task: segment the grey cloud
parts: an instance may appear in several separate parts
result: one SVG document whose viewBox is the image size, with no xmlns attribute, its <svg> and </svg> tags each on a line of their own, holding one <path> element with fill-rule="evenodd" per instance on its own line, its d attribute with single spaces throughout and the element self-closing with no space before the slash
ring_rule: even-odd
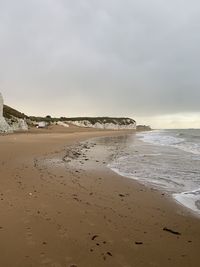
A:
<svg viewBox="0 0 200 267">
<path fill-rule="evenodd" d="M 18 1 L 10 0 L 4 1 L 0 0 L 0 59 L 0 87 L 8 103 L 20 108 L 29 113 L 41 114 L 50 113 L 57 115 L 129 115 L 147 115 L 170 114 L 180 112 L 199 112 L 200 82 L 198 70 L 200 50 L 200 37 L 199 33 L 200 17 L 200 5 L 197 1 L 165 0 L 141 0 L 136 1 L 104 0 L 100 1 L 90 0 L 65 1 L 61 0 L 40 0 Z M 50 108 L 56 102 L 55 109 Z"/>
</svg>

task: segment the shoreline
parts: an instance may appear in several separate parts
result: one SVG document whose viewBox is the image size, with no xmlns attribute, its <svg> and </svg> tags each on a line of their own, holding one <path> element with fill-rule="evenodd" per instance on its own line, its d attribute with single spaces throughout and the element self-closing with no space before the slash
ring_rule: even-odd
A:
<svg viewBox="0 0 200 267">
<path fill-rule="evenodd" d="M 156 131 L 145 134 L 139 135 L 143 143 L 143 147 L 148 147 L 149 146 L 152 153 L 156 151 L 161 154 L 161 160 L 157 159 L 157 163 L 161 165 L 161 173 L 156 172 L 153 176 L 155 176 L 155 178 L 152 177 L 152 172 L 151 175 L 152 181 L 156 183 L 158 180 L 158 188 L 163 189 L 171 194 L 175 202 L 189 210 L 195 216 L 200 219 L 199 194 L 200 191 L 199 184 L 197 181 L 199 169 L 198 163 L 194 163 L 199 161 L 198 142 L 192 137 L 199 134 L 195 132 L 192 134 L 188 132 L 188 130 L 163 130 L 161 131 Z M 167 168 L 162 168 L 162 163 L 163 165 L 165 161 L 168 168 L 169 173 L 169 177 L 165 176 L 165 172 L 164 172 Z M 159 177 L 167 178 L 168 184 L 164 181 L 159 184 Z M 176 164 L 173 164 L 172 159 L 170 162 L 170 156 Z M 173 184 L 174 188 L 171 186 L 170 188 L 170 182 Z M 155 161 L 152 161 L 152 164 L 155 164 Z M 176 158 L 179 159 L 176 163 Z M 173 171 L 170 174 L 170 169 Z M 148 167 L 148 161 L 147 163 L 147 169 Z M 190 162 L 190 164 L 186 163 Z"/>
<path fill-rule="evenodd" d="M 196 211 L 186 206 L 176 199 L 175 195 L 183 194 L 181 193 L 172 193 L 169 191 L 167 191 L 162 188 L 157 187 L 156 189 L 153 184 L 149 183 L 145 183 L 139 180 L 141 179 L 137 178 L 136 180 L 136 178 L 128 176 L 126 176 L 126 174 L 119 173 L 121 172 L 109 166 L 111 162 L 107 162 L 107 164 L 103 166 L 103 164 L 101 167 L 105 168 L 105 167 L 112 171 L 115 174 L 125 179 L 129 179 L 133 181 L 133 182 L 142 186 L 145 186 L 149 191 L 149 189 L 152 191 L 157 192 L 158 195 L 160 195 L 166 199 L 166 201 L 168 201 L 172 203 L 172 205 L 175 205 L 175 209 L 180 209 L 180 212 L 182 212 L 186 214 L 186 216 L 190 216 L 200 219 L 200 214 Z M 90 142 L 91 140 L 96 143 L 96 141 L 100 138 L 105 138 L 103 137 L 94 137 L 90 139 L 83 142 L 83 144 L 86 143 Z M 143 144 L 143 141 L 139 140 L 136 141 L 137 144 L 142 142 Z M 125 135 L 131 135 L 134 133 L 130 134 L 131 133 L 125 133 Z M 90 162 L 92 157 L 90 154 L 89 158 Z M 95 169 L 94 165 L 95 163 L 94 161 L 93 165 L 93 169 Z M 93 156 L 95 154 L 97 154 L 93 152 Z M 112 161 L 111 158 L 110 161 Z M 79 151 L 80 152 L 81 148 Z M 86 169 L 88 168 L 87 166 Z"/>
<path fill-rule="evenodd" d="M 119 135 L 123 132 L 109 131 L 88 131 L 90 132 L 65 134 L 57 133 L 36 135 L 32 134 L 12 135 L 0 137 L 1 153 L 0 157 L 1 175 L 1 195 L 0 210 L 2 217 L 0 228 L 0 247 L 3 255 L 0 259 L 0 265 L 5 267 L 52 266 L 60 267 L 83 266 L 162 266 L 198 266 L 198 254 L 200 243 L 200 221 L 181 209 L 177 208 L 177 204 L 169 202 L 165 196 L 131 179 L 118 175 L 105 166 L 103 158 L 95 158 L 94 154 L 90 160 L 87 153 L 83 164 L 77 164 L 75 168 L 68 163 L 61 164 L 61 159 L 69 146 L 75 146 L 82 141 L 94 144 L 93 137 Z M 179 236 L 163 230 L 165 228 L 180 232 Z M 44 161 L 51 158 L 58 160 L 58 165 L 51 161 Z M 85 164 L 91 164 L 93 168 L 84 168 Z"/>
</svg>

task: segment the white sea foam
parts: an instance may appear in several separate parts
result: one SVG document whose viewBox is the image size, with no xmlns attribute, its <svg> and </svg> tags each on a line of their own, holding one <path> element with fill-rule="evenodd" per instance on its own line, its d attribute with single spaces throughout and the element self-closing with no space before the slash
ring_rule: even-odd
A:
<svg viewBox="0 0 200 267">
<path fill-rule="evenodd" d="M 196 190 L 190 191 L 187 192 L 183 192 L 178 194 L 175 194 L 173 195 L 177 202 L 181 203 L 184 206 L 192 210 L 198 212 L 196 213 L 200 213 L 200 189 Z"/>
<path fill-rule="evenodd" d="M 191 142 L 190 143 L 184 142 L 186 143 L 180 144 L 175 145 L 175 147 L 184 151 L 187 152 L 197 155 L 200 155 L 200 144 L 196 144 Z"/>
</svg>

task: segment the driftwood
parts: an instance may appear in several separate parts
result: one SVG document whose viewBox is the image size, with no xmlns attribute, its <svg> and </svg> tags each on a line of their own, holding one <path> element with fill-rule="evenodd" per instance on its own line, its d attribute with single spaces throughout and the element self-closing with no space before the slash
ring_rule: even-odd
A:
<svg viewBox="0 0 200 267">
<path fill-rule="evenodd" d="M 166 227 L 165 228 L 164 226 L 163 231 L 165 231 L 169 232 L 175 235 L 181 235 L 181 233 L 173 230 Z"/>
</svg>

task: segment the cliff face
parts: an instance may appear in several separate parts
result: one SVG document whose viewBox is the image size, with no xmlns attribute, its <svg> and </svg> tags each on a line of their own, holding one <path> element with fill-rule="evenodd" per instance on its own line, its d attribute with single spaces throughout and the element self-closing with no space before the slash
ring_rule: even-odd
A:
<svg viewBox="0 0 200 267">
<path fill-rule="evenodd" d="M 3 116 L 3 98 L 0 92 L 0 132 L 3 133 L 8 132 L 12 132 L 12 130 L 8 123 L 6 121 L 4 117 Z"/>
<path fill-rule="evenodd" d="M 133 119 L 127 118 L 107 118 L 101 117 L 99 118 L 87 118 L 83 119 L 79 118 L 74 118 L 70 120 L 67 121 L 67 122 L 80 127 L 84 127 L 102 129 L 110 129 L 114 130 L 127 129 L 136 129 L 136 123 Z"/>
<path fill-rule="evenodd" d="M 26 131 L 28 130 L 28 126 L 25 120 L 25 119 L 18 118 L 14 117 L 13 117 L 9 119 L 6 119 L 7 122 L 12 130 L 13 131 Z"/>
<path fill-rule="evenodd" d="M 3 98 L 0 92 L 0 132 L 2 133 L 6 133 L 16 131 L 26 131 L 28 130 L 28 126 L 24 118 L 25 116 L 25 115 L 7 106 L 4 106 Z"/>
</svg>

